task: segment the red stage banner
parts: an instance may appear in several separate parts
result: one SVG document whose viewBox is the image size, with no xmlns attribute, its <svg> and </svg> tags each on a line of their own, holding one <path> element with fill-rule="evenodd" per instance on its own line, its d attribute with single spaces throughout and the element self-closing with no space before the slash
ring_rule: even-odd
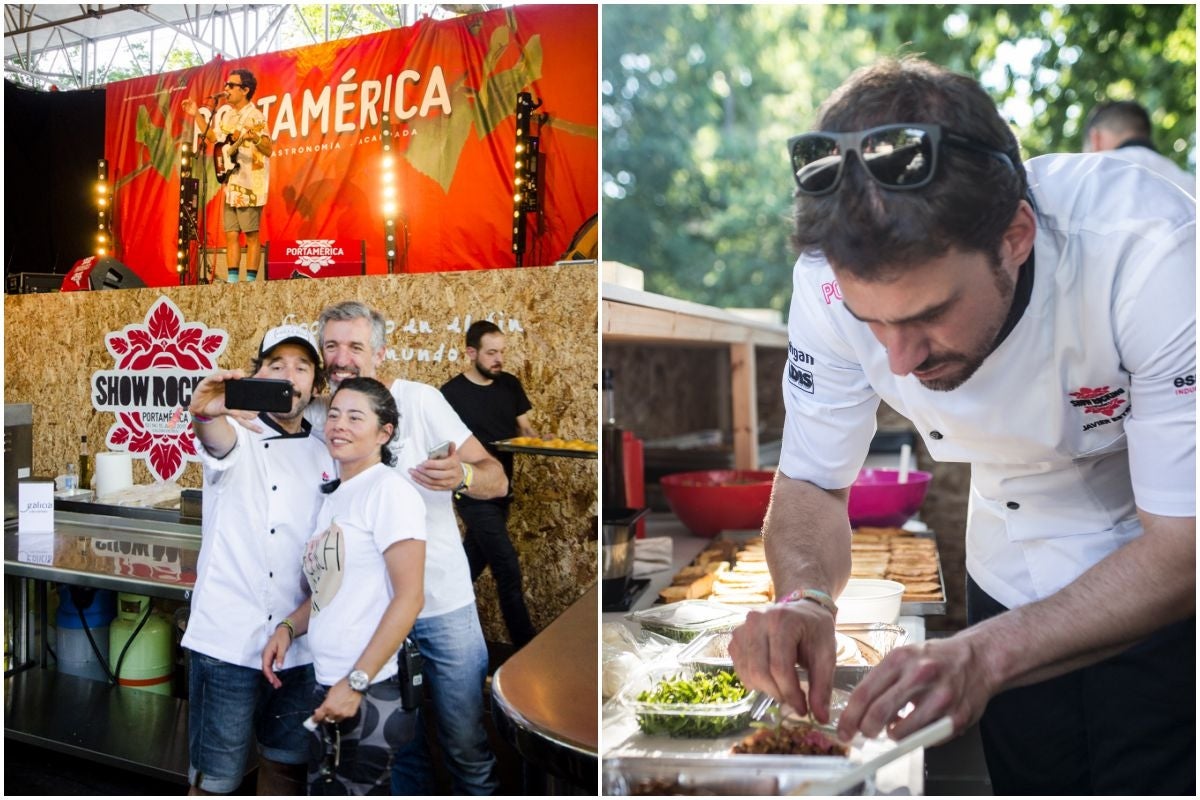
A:
<svg viewBox="0 0 1200 800">
<path fill-rule="evenodd" d="M 297 278 L 315 278 L 348 277 L 364 274 L 364 242 L 357 240 L 276 240 L 271 242 L 267 255 L 267 279 L 274 280 Z"/>
<path fill-rule="evenodd" d="M 518 92 L 529 92 L 540 105 L 540 212 L 530 231 L 524 265 L 546 265 L 561 258 L 578 229 L 598 210 L 598 141 L 597 6 L 531 4 L 443 21 L 424 20 L 407 28 L 237 60 L 217 59 L 201 67 L 109 84 L 106 102 L 106 151 L 113 185 L 115 255 L 150 286 L 175 285 L 180 191 L 180 145 L 193 140 L 194 124 L 180 107 L 186 97 L 201 103 L 219 91 L 230 69 L 249 68 L 259 83 L 252 101 L 264 111 L 274 147 L 260 239 L 268 244 L 276 240 L 365 240 L 368 274 L 385 273 L 381 113 L 390 110 L 395 155 L 394 182 L 398 207 L 396 273 L 513 267 L 512 241 L 515 116 Z M 208 248 L 224 248 L 223 199 L 209 159 L 205 203 Z"/>
</svg>

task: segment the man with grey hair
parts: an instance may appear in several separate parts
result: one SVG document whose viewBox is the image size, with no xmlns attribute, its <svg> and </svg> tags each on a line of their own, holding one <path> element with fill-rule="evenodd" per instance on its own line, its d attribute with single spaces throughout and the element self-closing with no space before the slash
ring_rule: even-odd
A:
<svg viewBox="0 0 1200 800">
<path fill-rule="evenodd" d="M 483 721 L 483 692 L 489 658 L 476 607 L 469 566 L 454 515 L 452 494 L 481 499 L 505 496 L 509 481 L 500 463 L 491 457 L 434 386 L 398 379 L 390 387 L 400 413 L 400 426 L 390 446 L 396 456 L 396 467 L 415 484 L 425 503 L 428 536 L 425 571 L 425 605 L 411 632 L 425 660 L 424 677 L 434 703 L 439 739 L 456 794 L 493 794 L 498 785 L 494 775 L 495 759 L 489 748 Z M 319 318 L 319 340 L 331 388 L 354 376 L 374 377 L 385 356 L 385 324 L 382 315 L 361 302 L 348 301 L 325 308 Z M 418 736 L 395 755 L 392 791 L 397 795 L 433 795 L 428 745 L 418 726 Z M 441 458 L 430 455 L 438 445 L 449 443 L 448 454 Z M 313 419 L 314 429 L 324 424 Z"/>
</svg>

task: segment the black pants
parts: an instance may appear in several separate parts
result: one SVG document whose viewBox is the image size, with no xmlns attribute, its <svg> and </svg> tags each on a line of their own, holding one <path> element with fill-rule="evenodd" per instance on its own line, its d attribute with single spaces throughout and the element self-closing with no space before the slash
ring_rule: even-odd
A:
<svg viewBox="0 0 1200 800">
<path fill-rule="evenodd" d="M 456 508 L 466 528 L 464 547 L 468 558 L 473 582 L 490 565 L 496 585 L 500 608 L 514 646 L 520 648 L 530 641 L 536 634 L 524 600 L 519 559 L 507 532 L 508 500 L 502 499 L 495 501 L 480 501 L 456 502 Z"/>
<path fill-rule="evenodd" d="M 980 722 L 986 760 L 995 795 L 1080 795 L 1109 794 L 1141 795 L 1158 794 L 1196 796 L 1196 757 L 1195 696 L 1196 675 L 1195 616 L 1188 620 L 1168 626 L 1120 654 L 1103 661 L 1043 682 L 1006 691 L 992 697 Z M 968 620 L 971 625 L 1007 610 L 968 579 Z"/>
</svg>

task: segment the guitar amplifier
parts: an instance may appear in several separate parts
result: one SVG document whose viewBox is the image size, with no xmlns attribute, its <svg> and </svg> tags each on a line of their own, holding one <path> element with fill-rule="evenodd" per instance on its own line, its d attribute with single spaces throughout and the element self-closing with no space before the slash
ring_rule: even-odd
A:
<svg viewBox="0 0 1200 800">
<path fill-rule="evenodd" d="M 63 274 L 22 272 L 7 275 L 6 284 L 6 294 L 19 294 L 57 292 L 61 289 L 64 278 Z"/>
</svg>

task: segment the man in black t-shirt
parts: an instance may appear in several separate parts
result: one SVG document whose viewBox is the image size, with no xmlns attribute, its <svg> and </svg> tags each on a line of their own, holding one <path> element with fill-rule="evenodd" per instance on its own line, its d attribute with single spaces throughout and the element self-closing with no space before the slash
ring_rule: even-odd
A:
<svg viewBox="0 0 1200 800">
<path fill-rule="evenodd" d="M 455 507 L 466 528 L 464 543 L 473 582 L 490 564 L 497 588 L 500 607 L 513 643 L 518 649 L 534 637 L 535 632 L 524 600 L 519 559 L 506 531 L 508 511 L 512 496 L 513 453 L 497 451 L 490 443 L 516 436 L 536 436 L 527 416 L 531 405 L 518 378 L 502 370 L 506 337 L 495 324 L 482 320 L 471 324 L 466 335 L 466 354 L 472 366 L 440 387 L 443 395 L 475 436 L 502 465 L 509 480 L 510 491 L 507 497 L 490 500 L 478 500 L 456 494 Z"/>
</svg>

